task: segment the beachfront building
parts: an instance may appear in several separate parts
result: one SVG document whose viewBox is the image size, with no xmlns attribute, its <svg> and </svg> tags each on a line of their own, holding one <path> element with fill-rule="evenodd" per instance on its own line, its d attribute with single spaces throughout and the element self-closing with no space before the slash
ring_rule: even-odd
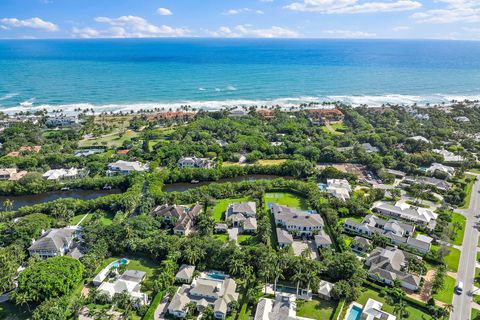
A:
<svg viewBox="0 0 480 320">
<path fill-rule="evenodd" d="M 404 202 L 399 201 L 394 205 L 388 203 L 382 202 L 376 202 L 372 208 L 372 212 L 377 212 L 382 215 L 396 219 L 412 222 L 420 226 L 425 227 L 428 229 L 433 230 L 436 224 L 436 220 L 438 215 L 429 209 L 412 206 Z"/>
<path fill-rule="evenodd" d="M 312 124 L 321 125 L 325 124 L 327 122 L 339 121 L 343 121 L 344 117 L 344 114 L 338 109 L 308 109 L 310 110 L 306 110 L 308 117 L 312 123 Z"/>
<path fill-rule="evenodd" d="M 344 229 L 349 232 L 356 234 L 363 235 L 371 238 L 376 234 L 386 237 L 392 244 L 406 246 L 418 251 L 423 254 L 427 254 L 431 247 L 431 241 L 424 241 L 421 239 L 415 239 L 413 236 L 415 231 L 415 227 L 393 219 L 387 220 L 382 219 L 372 214 L 368 214 L 361 222 L 357 222 L 351 219 L 346 219 L 344 223 Z"/>
<path fill-rule="evenodd" d="M 70 116 L 56 116 L 54 117 L 49 117 L 45 122 L 46 125 L 50 127 L 68 127 L 76 125 L 80 122 L 77 118 L 78 117 Z"/>
<path fill-rule="evenodd" d="M 117 294 L 124 292 L 128 293 L 131 298 L 140 305 L 148 305 L 148 298 L 147 294 L 141 292 L 141 282 L 146 278 L 146 273 L 142 271 L 126 269 L 122 275 L 116 277 L 114 281 L 108 281 L 102 282 L 98 288 L 98 292 L 105 294 L 111 299 Z"/>
<path fill-rule="evenodd" d="M 237 283 L 227 275 L 218 272 L 202 273 L 199 278 L 194 279 L 190 285 L 184 284 L 178 289 L 167 308 L 169 314 L 179 318 L 183 318 L 187 316 L 189 306 L 192 302 L 196 307 L 197 311 L 201 312 L 205 308 L 209 306 L 213 308 L 215 319 L 225 319 L 230 310 L 229 304 L 234 301 L 238 301 L 239 295 L 236 291 Z"/>
<path fill-rule="evenodd" d="M 195 168 L 210 169 L 214 167 L 214 161 L 205 158 L 189 157 L 183 157 L 178 160 L 178 166 L 181 168 Z"/>
<path fill-rule="evenodd" d="M 155 217 L 161 217 L 165 223 L 167 223 L 173 227 L 174 234 L 187 236 L 187 235 L 194 231 L 194 225 L 196 217 L 202 212 L 203 207 L 197 203 L 189 208 L 184 206 L 172 205 L 165 204 L 154 208 L 150 214 Z"/>
<path fill-rule="evenodd" d="M 426 169 L 426 172 L 432 174 L 434 174 L 438 172 L 446 174 L 449 177 L 453 176 L 455 172 L 455 168 L 450 166 L 448 166 L 438 163 L 432 163 L 430 167 Z"/>
<path fill-rule="evenodd" d="M 192 282 L 194 275 L 195 271 L 195 267 L 196 266 L 183 264 L 180 268 L 176 274 L 175 278 L 176 282 L 181 283 L 186 283 L 188 284 Z"/>
<path fill-rule="evenodd" d="M 119 160 L 115 162 L 108 164 L 108 168 L 107 173 L 108 176 L 112 176 L 118 174 L 122 174 L 124 175 L 129 174 L 133 172 L 143 172 L 147 170 L 149 166 L 145 164 L 145 165 L 138 161 L 129 161 Z"/>
<path fill-rule="evenodd" d="M 24 177 L 27 173 L 27 171 L 19 171 L 15 168 L 0 168 L 0 181 L 17 181 Z"/>
<path fill-rule="evenodd" d="M 465 158 L 459 155 L 455 155 L 454 153 L 444 149 L 433 149 L 432 151 L 443 156 L 445 162 L 450 163 L 456 163 L 465 161 Z"/>
<path fill-rule="evenodd" d="M 239 228 L 240 233 L 255 233 L 257 229 L 256 208 L 256 202 L 243 202 L 241 203 L 234 203 L 229 205 L 225 213 L 226 220 L 231 221 L 233 228 Z"/>
<path fill-rule="evenodd" d="M 296 234 L 301 237 L 306 236 L 310 237 L 318 233 L 322 230 L 324 226 L 324 222 L 322 218 L 319 214 L 315 213 L 306 212 L 301 210 L 289 207 L 280 205 L 273 203 L 271 207 L 271 211 L 274 217 L 276 225 L 285 228 L 288 232 Z"/>
<path fill-rule="evenodd" d="M 407 176 L 402 182 L 409 185 L 414 184 L 421 184 L 429 186 L 434 187 L 440 191 L 445 192 L 449 191 L 451 187 L 451 184 L 445 180 L 439 179 L 432 177 L 426 177 L 422 176 L 418 177 L 411 176 Z"/>
<path fill-rule="evenodd" d="M 73 168 L 73 167 L 69 169 L 56 169 L 50 170 L 46 172 L 42 175 L 43 178 L 47 180 L 52 180 L 56 181 L 63 180 L 72 180 L 85 176 L 85 171 L 82 169 Z"/>
<path fill-rule="evenodd" d="M 421 278 L 418 276 L 407 272 L 406 268 L 408 259 L 416 259 L 421 260 L 421 258 L 415 255 L 403 251 L 397 248 L 387 247 L 388 248 L 376 247 L 365 261 L 365 266 L 369 268 L 367 273 L 370 278 L 388 285 L 393 286 L 396 280 L 400 281 L 402 287 L 415 292 L 420 287 Z"/>
<path fill-rule="evenodd" d="M 239 118 L 244 117 L 248 115 L 248 112 L 245 110 L 241 108 L 236 108 L 234 109 L 229 111 L 228 117 L 233 118 Z"/>
<path fill-rule="evenodd" d="M 69 227 L 58 229 L 54 228 L 42 233 L 41 237 L 37 240 L 33 239 L 31 246 L 27 249 L 30 256 L 37 254 L 43 259 L 51 257 L 59 256 L 63 256 L 68 254 L 74 246 L 74 241 L 79 235 L 79 229 L 76 227 Z"/>
<path fill-rule="evenodd" d="M 344 179 L 327 179 L 327 186 L 326 191 L 337 198 L 344 201 L 350 198 L 350 192 L 352 192 L 352 189 L 348 181 Z"/>
</svg>

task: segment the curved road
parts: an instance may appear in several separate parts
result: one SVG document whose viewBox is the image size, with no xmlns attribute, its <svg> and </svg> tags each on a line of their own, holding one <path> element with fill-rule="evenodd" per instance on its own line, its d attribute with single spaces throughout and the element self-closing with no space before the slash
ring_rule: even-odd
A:
<svg viewBox="0 0 480 320">
<path fill-rule="evenodd" d="M 461 295 L 454 294 L 453 303 L 453 311 L 450 316 L 450 320 L 470 320 L 472 304 L 472 291 L 474 290 L 473 286 L 476 264 L 477 246 L 479 235 L 479 231 L 474 227 L 480 220 L 474 216 L 480 215 L 480 181 L 476 181 L 472 189 L 472 193 L 470 205 L 468 209 L 462 211 L 467 220 L 465 234 L 463 241 L 458 272 L 456 282 L 461 281 L 464 283 L 464 289 Z M 477 179 L 480 179 L 477 174 Z"/>
</svg>

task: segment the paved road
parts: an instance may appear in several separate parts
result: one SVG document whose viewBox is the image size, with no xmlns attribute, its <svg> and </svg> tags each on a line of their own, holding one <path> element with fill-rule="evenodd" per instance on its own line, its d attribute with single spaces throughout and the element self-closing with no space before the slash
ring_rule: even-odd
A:
<svg viewBox="0 0 480 320">
<path fill-rule="evenodd" d="M 478 181 L 473 185 L 471 201 L 469 209 L 462 212 L 467 217 L 465 236 L 463 240 L 462 249 L 460 260 L 458 273 L 456 281 L 462 281 L 464 284 L 464 292 L 460 295 L 455 294 L 453 300 L 453 311 L 450 317 L 450 320 L 466 320 L 470 319 L 472 302 L 472 297 L 471 293 L 473 289 L 473 285 L 476 263 L 476 258 L 477 246 L 479 234 L 478 230 L 474 228 L 475 223 L 477 223 L 479 219 L 474 216 L 480 215 L 480 181 Z"/>
</svg>

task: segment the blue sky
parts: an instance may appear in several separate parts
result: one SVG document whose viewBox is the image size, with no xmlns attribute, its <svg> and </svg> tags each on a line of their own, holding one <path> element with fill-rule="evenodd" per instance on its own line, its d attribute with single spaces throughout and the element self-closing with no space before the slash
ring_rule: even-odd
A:
<svg viewBox="0 0 480 320">
<path fill-rule="evenodd" d="M 224 37 L 325 38 L 352 38 L 447 39 L 480 40 L 480 0 L 0 0 L 0 38 L 111 38 L 144 37 Z"/>
</svg>

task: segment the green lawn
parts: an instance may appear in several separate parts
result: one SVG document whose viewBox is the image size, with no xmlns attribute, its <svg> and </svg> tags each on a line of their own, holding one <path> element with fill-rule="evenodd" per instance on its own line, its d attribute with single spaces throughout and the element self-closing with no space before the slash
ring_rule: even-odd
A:
<svg viewBox="0 0 480 320">
<path fill-rule="evenodd" d="M 471 316 L 471 320 L 480 320 L 480 311 L 476 309 L 473 309 L 472 307 Z"/>
<path fill-rule="evenodd" d="M 323 300 L 316 297 L 314 297 L 311 301 L 297 300 L 297 316 L 309 318 L 314 319 L 330 319 L 331 315 L 335 312 L 336 302 Z"/>
<path fill-rule="evenodd" d="M 77 225 L 82 219 L 85 215 L 83 213 L 82 215 L 78 215 L 73 217 L 70 221 L 70 225 Z M 86 218 L 83 220 L 81 225 L 84 225 L 90 221 L 93 215 L 92 214 L 88 214 Z"/>
<path fill-rule="evenodd" d="M 124 258 L 128 258 L 129 262 L 126 266 L 127 269 L 142 271 L 146 272 L 147 277 L 151 277 L 155 273 L 159 267 L 159 263 L 156 262 L 148 258 L 142 257 L 137 257 L 133 258 L 116 256 L 118 257 L 111 257 L 105 260 L 103 265 L 100 270 L 107 266 L 110 262 Z"/>
<path fill-rule="evenodd" d="M 351 217 L 344 217 L 339 219 L 338 221 L 338 225 L 342 225 L 342 227 L 346 219 L 350 219 L 357 222 L 360 222 L 365 218 L 363 217 L 349 216 Z"/>
<path fill-rule="evenodd" d="M 105 145 L 109 147 L 118 147 L 122 146 L 123 142 L 131 139 L 138 136 L 140 134 L 131 130 L 128 130 L 120 136 L 121 132 L 120 131 L 104 135 L 94 139 L 90 139 L 84 140 L 79 141 L 79 147 L 96 146 L 100 146 Z"/>
<path fill-rule="evenodd" d="M 460 207 L 463 209 L 467 209 L 470 205 L 470 203 L 472 191 L 473 186 L 475 182 L 475 176 L 471 175 L 466 175 L 465 178 L 474 178 L 469 182 L 467 184 L 464 190 L 466 193 L 466 197 L 465 197 L 463 205 Z"/>
<path fill-rule="evenodd" d="M 437 293 L 432 296 L 437 300 L 447 304 L 451 304 L 453 299 L 454 290 L 456 281 L 455 279 L 449 276 L 445 276 L 445 284 L 444 289 Z"/>
<path fill-rule="evenodd" d="M 458 271 L 458 268 L 461 251 L 455 248 L 450 248 L 450 252 L 448 256 L 445 257 L 445 261 L 447 265 L 449 271 L 456 272 Z"/>
<path fill-rule="evenodd" d="M 473 169 L 468 169 L 468 171 L 473 173 L 480 174 L 480 168 L 471 168 Z"/>
<path fill-rule="evenodd" d="M 362 288 L 360 296 L 356 301 L 361 304 L 365 305 L 368 299 L 371 298 L 380 302 L 383 303 L 382 311 L 383 310 L 387 312 L 393 314 L 394 310 L 394 306 L 387 303 L 384 296 L 380 296 L 380 293 L 371 289 L 366 288 Z M 407 306 L 406 310 L 408 311 L 408 317 L 403 319 L 416 319 L 414 320 L 423 319 L 430 319 L 430 316 L 421 310 L 412 305 L 407 302 Z"/>
<path fill-rule="evenodd" d="M 262 166 L 277 165 L 279 165 L 287 161 L 286 159 L 275 159 L 271 160 L 266 159 L 262 160 L 258 160 L 255 164 Z"/>
<path fill-rule="evenodd" d="M 225 199 L 217 200 L 215 205 L 213 208 L 213 215 L 216 222 L 224 221 L 224 214 L 229 204 L 233 203 L 237 203 L 244 202 L 249 200 L 247 196 L 243 198 L 235 198 L 237 199 L 229 198 Z"/>
<path fill-rule="evenodd" d="M 287 206 L 304 210 L 308 210 L 309 209 L 308 204 L 305 198 L 296 195 L 291 193 L 281 192 L 277 192 L 273 193 L 266 193 L 265 196 L 265 203 L 270 203 L 268 202 L 276 203 Z"/>
<path fill-rule="evenodd" d="M 460 223 L 462 227 L 457 231 L 455 239 L 455 240 L 451 242 L 456 245 L 461 245 L 463 241 L 465 230 L 466 222 L 466 218 L 462 215 L 458 213 L 454 212 L 453 212 L 452 216 L 452 220 L 451 225 L 453 225 L 453 223 L 458 222 Z"/>
<path fill-rule="evenodd" d="M 217 234 L 213 235 L 213 238 L 219 240 L 220 240 L 224 242 L 228 242 L 229 241 L 229 237 L 228 234 Z"/>
<path fill-rule="evenodd" d="M 106 214 L 106 215 L 101 217 L 99 220 L 102 225 L 107 226 L 112 224 L 114 219 L 114 215 L 112 214 Z"/>
</svg>

